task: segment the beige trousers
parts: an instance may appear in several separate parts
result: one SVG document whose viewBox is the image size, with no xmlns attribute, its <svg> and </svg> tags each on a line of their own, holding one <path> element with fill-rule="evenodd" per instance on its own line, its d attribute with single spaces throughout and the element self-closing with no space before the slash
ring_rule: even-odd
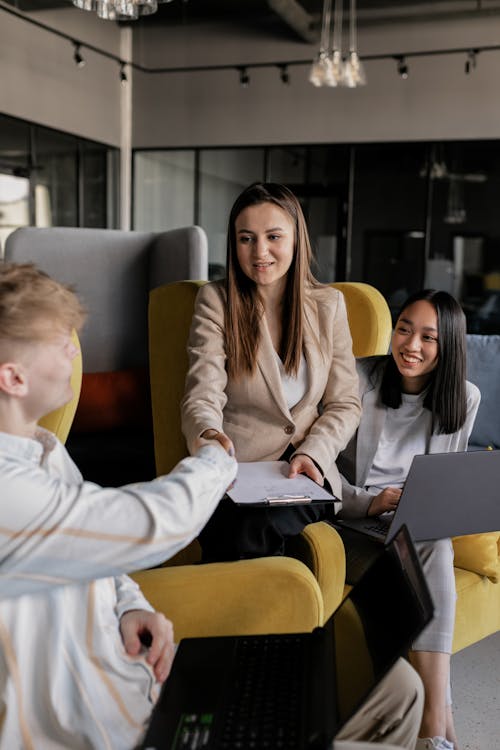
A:
<svg viewBox="0 0 500 750">
<path fill-rule="evenodd" d="M 364 745 L 359 743 L 376 743 L 379 750 L 388 746 L 395 746 L 404 750 L 414 750 L 421 721 L 423 706 L 423 688 L 420 678 L 410 664 L 400 658 L 369 698 L 339 732 L 334 743 L 335 750 L 363 750 Z"/>
</svg>

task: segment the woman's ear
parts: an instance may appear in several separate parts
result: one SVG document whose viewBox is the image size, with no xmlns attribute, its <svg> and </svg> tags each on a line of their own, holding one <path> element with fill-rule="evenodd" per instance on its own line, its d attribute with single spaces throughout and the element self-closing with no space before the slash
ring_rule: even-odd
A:
<svg viewBox="0 0 500 750">
<path fill-rule="evenodd" d="M 23 371 L 23 367 L 19 363 L 11 362 L 7 362 L 0 364 L 0 390 L 4 393 L 16 397 L 24 396 L 27 392 L 27 379 Z"/>
</svg>

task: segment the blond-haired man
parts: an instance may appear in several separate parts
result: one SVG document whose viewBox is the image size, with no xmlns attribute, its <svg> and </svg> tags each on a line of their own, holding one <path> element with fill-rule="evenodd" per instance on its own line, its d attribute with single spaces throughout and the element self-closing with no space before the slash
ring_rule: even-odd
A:
<svg viewBox="0 0 500 750">
<path fill-rule="evenodd" d="M 236 474 L 236 462 L 222 448 L 202 447 L 197 456 L 182 461 L 170 475 L 151 482 L 109 490 L 85 482 L 63 446 L 36 422 L 43 416 L 72 398 L 70 379 L 76 350 L 70 332 L 84 321 L 84 311 L 73 292 L 29 265 L 0 264 L 0 748 L 30 750 L 108 748 L 112 750 L 130 750 L 139 741 L 161 683 L 167 676 L 173 654 L 173 628 L 163 615 L 154 612 L 126 571 L 157 564 L 174 554 L 198 534 Z"/>
</svg>

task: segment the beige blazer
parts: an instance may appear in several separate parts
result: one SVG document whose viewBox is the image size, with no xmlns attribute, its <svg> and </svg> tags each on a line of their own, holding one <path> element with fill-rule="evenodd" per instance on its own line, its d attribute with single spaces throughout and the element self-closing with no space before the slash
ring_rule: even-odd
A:
<svg viewBox="0 0 500 750">
<path fill-rule="evenodd" d="M 237 381 L 227 380 L 224 334 L 225 292 L 221 284 L 213 283 L 202 286 L 198 294 L 188 343 L 189 365 L 185 394 L 182 404 L 182 425 L 190 453 L 194 448 L 194 441 L 208 428 L 224 431 L 234 442 L 237 460 L 242 461 L 277 460 L 291 442 L 296 451 L 310 456 L 322 470 L 337 495 L 341 496 L 341 483 L 335 460 L 355 431 L 360 419 L 360 403 L 356 370 L 344 299 L 339 291 L 327 286 L 308 289 L 305 305 L 306 323 L 304 346 L 309 380 L 308 389 L 302 400 L 290 410 L 287 405 L 271 338 L 264 318 L 257 367 L 252 376 L 244 376 Z M 314 338 L 320 342 L 319 349 Z"/>
</svg>

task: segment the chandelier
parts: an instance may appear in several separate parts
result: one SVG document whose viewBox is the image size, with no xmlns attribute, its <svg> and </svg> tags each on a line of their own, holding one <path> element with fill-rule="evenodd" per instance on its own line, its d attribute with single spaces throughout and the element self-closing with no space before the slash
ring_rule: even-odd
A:
<svg viewBox="0 0 500 750">
<path fill-rule="evenodd" d="M 95 11 L 99 17 L 103 19 L 116 21 L 123 20 L 135 20 L 142 16 L 150 15 L 156 12 L 159 4 L 169 2 L 172 0 L 73 0 L 73 4 L 78 8 L 82 10 Z"/>
<path fill-rule="evenodd" d="M 356 0 L 349 0 L 349 45 L 347 57 L 342 55 L 343 18 L 344 0 L 334 0 L 333 27 L 331 36 L 330 36 L 332 0 L 324 0 L 323 4 L 321 38 L 319 52 L 313 63 L 310 71 L 309 80 L 315 87 L 328 86 L 332 87 L 341 86 L 352 88 L 366 84 L 365 71 L 357 50 L 357 37 Z"/>
</svg>

